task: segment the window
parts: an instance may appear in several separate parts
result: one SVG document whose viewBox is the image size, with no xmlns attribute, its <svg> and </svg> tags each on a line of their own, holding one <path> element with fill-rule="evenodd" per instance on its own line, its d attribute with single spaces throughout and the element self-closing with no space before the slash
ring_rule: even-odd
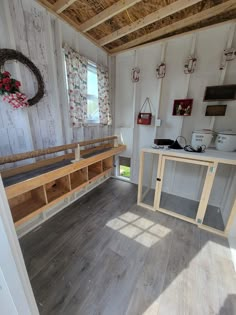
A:
<svg viewBox="0 0 236 315">
<path fill-rule="evenodd" d="M 87 70 L 87 119 L 86 123 L 99 123 L 99 115 L 98 96 L 98 85 L 97 72 L 97 68 L 96 64 L 90 61 L 88 61 Z M 64 59 L 65 73 L 67 74 L 66 60 L 64 54 Z M 68 83 L 68 79 L 66 74 L 66 83 L 67 91 L 69 90 Z M 69 93 L 68 95 L 68 100 L 69 98 Z"/>
<path fill-rule="evenodd" d="M 90 62 L 88 63 L 87 74 L 87 121 L 90 122 L 95 123 L 99 123 L 99 116 L 98 97 L 98 89 L 97 70 L 96 65 Z"/>
</svg>

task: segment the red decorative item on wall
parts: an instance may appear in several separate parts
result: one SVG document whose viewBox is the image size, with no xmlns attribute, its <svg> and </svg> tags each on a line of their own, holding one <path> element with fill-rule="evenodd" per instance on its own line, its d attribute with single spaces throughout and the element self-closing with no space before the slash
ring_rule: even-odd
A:
<svg viewBox="0 0 236 315">
<path fill-rule="evenodd" d="M 151 125 L 152 118 L 151 107 L 150 99 L 147 97 L 144 102 L 141 108 L 137 118 L 137 124 L 146 125 Z M 151 112 L 142 112 L 142 110 L 148 105 L 149 105 L 150 111 Z"/>
<path fill-rule="evenodd" d="M 2 73 L 0 71 L 0 95 L 3 96 L 3 101 L 5 101 L 9 103 L 14 109 L 19 108 L 28 107 L 29 105 L 28 100 L 25 94 L 24 94 L 19 91 L 19 87 L 22 86 L 20 82 L 12 78 L 11 79 L 11 74 L 6 71 Z"/>
<path fill-rule="evenodd" d="M 172 115 L 175 116 L 191 116 L 192 109 L 193 99 L 176 99 L 175 101 L 174 99 L 173 110 Z"/>
</svg>

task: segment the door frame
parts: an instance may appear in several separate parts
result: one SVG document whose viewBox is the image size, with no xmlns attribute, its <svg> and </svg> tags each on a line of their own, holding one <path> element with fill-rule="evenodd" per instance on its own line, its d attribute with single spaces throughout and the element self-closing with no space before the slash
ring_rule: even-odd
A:
<svg viewBox="0 0 236 315">
<path fill-rule="evenodd" d="M 13 259 L 15 266 L 14 272 L 16 272 L 19 278 L 21 288 L 22 288 L 25 299 L 24 300 L 25 308 L 28 308 L 30 314 L 35 315 L 39 315 L 38 309 L 28 275 L 25 264 L 23 256 L 18 239 L 12 217 L 7 198 L 3 184 L 2 179 L 0 173 L 0 218 L 3 224 L 5 236 L 9 245 L 7 249 L 9 253 Z M 11 292 L 11 284 L 7 283 L 8 286 Z M 17 309 L 20 315 L 24 315 Z M 14 295 L 12 294 L 13 303 L 14 301 Z"/>
</svg>

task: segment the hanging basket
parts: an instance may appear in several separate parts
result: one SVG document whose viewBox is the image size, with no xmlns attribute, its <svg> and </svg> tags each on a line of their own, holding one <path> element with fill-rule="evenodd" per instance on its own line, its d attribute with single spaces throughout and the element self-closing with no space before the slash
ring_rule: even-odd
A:
<svg viewBox="0 0 236 315">
<path fill-rule="evenodd" d="M 144 102 L 141 108 L 137 118 L 137 124 L 146 125 L 151 125 L 152 119 L 152 115 L 151 110 L 152 112 L 151 106 L 150 99 L 147 97 Z M 143 111 L 142 113 L 142 110 L 146 110 L 144 109 L 148 106 L 150 110 L 150 112 L 147 112 Z"/>
</svg>

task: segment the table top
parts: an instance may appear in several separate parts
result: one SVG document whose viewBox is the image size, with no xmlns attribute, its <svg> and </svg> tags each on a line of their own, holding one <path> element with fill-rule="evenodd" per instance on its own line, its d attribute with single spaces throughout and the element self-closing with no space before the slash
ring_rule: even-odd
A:
<svg viewBox="0 0 236 315">
<path fill-rule="evenodd" d="M 183 150 L 183 149 L 179 150 L 173 149 L 161 149 L 147 148 L 143 148 L 142 151 L 145 152 L 157 154 L 161 155 L 179 157 L 197 160 L 203 161 L 216 162 L 226 164 L 236 165 L 236 152 L 225 152 L 214 149 L 205 149 L 207 150 L 203 153 L 189 152 Z"/>
</svg>

